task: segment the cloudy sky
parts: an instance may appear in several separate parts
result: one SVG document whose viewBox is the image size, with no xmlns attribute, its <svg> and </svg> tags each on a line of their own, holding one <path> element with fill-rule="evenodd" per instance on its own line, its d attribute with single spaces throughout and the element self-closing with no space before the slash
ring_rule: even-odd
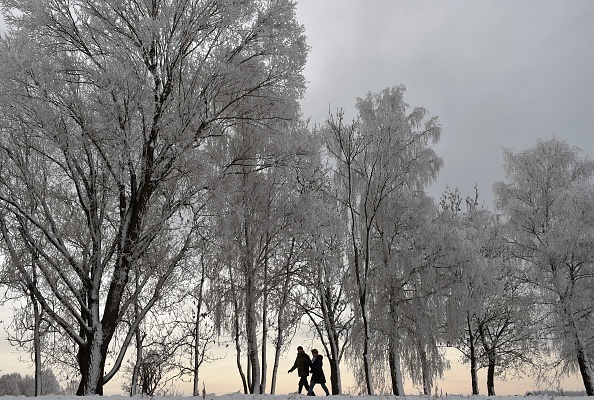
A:
<svg viewBox="0 0 594 400">
<path fill-rule="evenodd" d="M 438 115 L 442 125 L 442 139 L 435 148 L 446 164 L 430 193 L 437 197 L 444 191 L 446 185 L 459 188 L 464 195 L 472 194 L 476 183 L 486 206 L 492 209 L 492 184 L 504 179 L 502 153 L 504 147 L 523 150 L 535 145 L 538 138 L 550 139 L 554 136 L 582 149 L 582 156 L 594 157 L 594 2 L 573 0 L 564 1 L 534 0 L 477 1 L 471 0 L 430 1 L 368 0 L 298 0 L 297 19 L 304 25 L 311 50 L 305 72 L 309 86 L 302 104 L 304 114 L 316 122 L 322 122 L 330 109 L 343 108 L 350 118 L 355 116 L 354 99 L 401 83 L 408 89 L 404 99 L 412 106 L 424 106 L 433 115 Z"/>
</svg>

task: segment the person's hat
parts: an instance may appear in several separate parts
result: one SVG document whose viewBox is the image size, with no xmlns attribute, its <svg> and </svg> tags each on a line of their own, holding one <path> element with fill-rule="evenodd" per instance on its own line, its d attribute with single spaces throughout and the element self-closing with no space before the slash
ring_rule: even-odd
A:
<svg viewBox="0 0 594 400">
<path fill-rule="evenodd" d="M 298 350 L 303 350 L 303 347 L 302 346 L 298 346 L 297 349 Z"/>
</svg>

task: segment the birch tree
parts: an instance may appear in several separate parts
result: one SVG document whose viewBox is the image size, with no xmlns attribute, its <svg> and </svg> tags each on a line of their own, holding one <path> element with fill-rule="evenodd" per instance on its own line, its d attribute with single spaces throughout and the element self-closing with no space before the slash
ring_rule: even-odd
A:
<svg viewBox="0 0 594 400">
<path fill-rule="evenodd" d="M 466 196 L 464 209 L 462 195 L 458 189 L 451 190 L 447 187 L 440 200 L 440 218 L 452 231 L 460 234 L 460 254 L 467 259 L 466 263 L 460 264 L 454 273 L 455 278 L 447 300 L 446 315 L 447 321 L 445 328 L 447 342 L 462 353 L 461 363 L 469 364 L 472 395 L 479 395 L 478 370 L 481 366 L 481 354 L 480 338 L 476 324 L 476 314 L 482 314 L 485 302 L 488 297 L 489 289 L 493 284 L 495 277 L 489 264 L 485 249 L 491 249 L 490 253 L 502 254 L 503 238 L 494 234 L 493 223 L 494 218 L 491 212 L 478 207 L 480 198 L 476 185 L 474 196 Z"/>
<path fill-rule="evenodd" d="M 370 357 L 371 327 L 369 317 L 369 299 L 375 267 L 372 258 L 373 239 L 376 234 L 375 223 L 379 212 L 387 207 L 392 207 L 388 197 L 402 191 L 412 192 L 422 189 L 435 178 L 442 163 L 428 144 L 438 142 L 441 131 L 436 118 L 426 119 L 427 111 L 423 108 L 416 108 L 407 115 L 408 105 L 403 101 L 404 86 L 385 89 L 377 94 L 369 93 L 366 98 L 357 100 L 358 119 L 349 125 L 343 122 L 342 114 L 328 119 L 326 134 L 326 146 L 335 163 L 335 189 L 337 201 L 341 204 L 342 213 L 349 239 L 348 257 L 358 321 L 359 321 L 362 352 L 360 356 L 366 390 L 369 395 L 375 394 Z"/>
<path fill-rule="evenodd" d="M 306 247 L 306 261 L 308 265 L 296 279 L 301 284 L 295 300 L 306 314 L 311 328 L 317 335 L 326 354 L 330 369 L 331 392 L 335 395 L 342 393 L 341 362 L 348 344 L 354 320 L 354 314 L 348 294 L 349 280 L 349 268 L 345 258 L 347 242 L 345 240 L 345 233 L 338 214 L 338 205 L 332 196 L 327 168 L 321 161 L 320 152 L 308 168 L 300 167 L 300 171 L 308 169 L 309 174 L 301 172 L 297 178 L 300 185 L 300 202 L 303 206 L 305 230 L 304 242 Z M 323 150 L 318 146 L 318 153 Z"/>
<path fill-rule="evenodd" d="M 532 293 L 524 288 L 523 283 L 517 280 L 511 266 L 503 265 L 498 268 L 493 285 L 485 292 L 484 307 L 481 313 L 475 315 L 474 322 L 482 349 L 480 356 L 483 365 L 487 370 L 487 393 L 490 397 L 495 395 L 495 376 L 504 376 L 512 371 L 522 371 L 523 367 L 528 366 L 538 360 L 539 350 L 539 339 L 545 340 L 539 336 L 536 326 L 537 318 Z"/>
<path fill-rule="evenodd" d="M 238 368 L 247 393 L 264 393 L 267 385 L 267 351 L 271 327 L 274 323 L 271 316 L 277 315 L 276 328 L 284 327 L 286 321 L 283 316 L 285 310 L 271 311 L 271 299 L 278 299 L 285 305 L 290 298 L 290 292 L 279 293 L 280 287 L 289 287 L 292 277 L 287 273 L 294 270 L 297 263 L 301 260 L 302 242 L 299 225 L 303 214 L 299 206 L 299 193 L 294 188 L 292 167 L 300 162 L 301 154 L 308 154 L 305 132 L 301 124 L 276 123 L 276 135 L 271 135 L 264 130 L 247 126 L 237 130 L 224 144 L 212 149 L 213 158 L 231 160 L 227 165 L 221 165 L 222 177 L 213 210 L 217 228 L 217 240 L 228 264 L 216 279 L 222 283 L 222 292 L 229 295 L 222 298 L 225 308 L 233 306 L 234 310 L 228 314 L 236 321 L 219 321 L 222 327 L 234 330 Z M 278 362 L 278 353 L 284 334 L 276 330 L 274 377 Z M 248 361 L 245 375 L 239 354 L 244 351 Z M 236 316 L 235 311 L 241 311 L 241 316 Z"/>
<path fill-rule="evenodd" d="M 507 182 L 498 182 L 494 187 L 498 208 L 506 215 L 508 229 L 506 233 L 513 255 L 526 263 L 528 268 L 523 279 L 540 293 L 540 302 L 545 305 L 547 311 L 546 326 L 551 327 L 557 355 L 564 365 L 578 367 L 587 395 L 594 395 L 594 385 L 590 355 L 592 319 L 591 306 L 586 298 L 591 299 L 594 275 L 594 183 L 594 161 L 579 157 L 579 150 L 556 138 L 539 140 L 535 146 L 517 153 L 507 148 L 504 153 Z"/>
<path fill-rule="evenodd" d="M 0 101 L 0 147 L 3 171 L 0 187 L 2 237 L 13 261 L 17 259 L 16 242 L 22 240 L 37 257 L 35 261 L 44 284 L 33 287 L 39 304 L 77 348 L 77 359 L 81 377 L 78 395 L 102 394 L 104 385 L 116 374 L 138 324 L 159 298 L 162 290 L 190 249 L 207 190 L 213 181 L 208 175 L 202 148 L 208 142 L 215 142 L 236 128 L 238 122 L 267 129 L 270 121 L 289 120 L 296 116 L 296 102 L 303 90 L 302 71 L 307 51 L 301 27 L 296 22 L 292 1 L 207 1 L 168 0 L 127 2 L 68 0 L 1 0 L 10 33 L 0 42 L 0 89 L 4 95 Z M 121 343 L 112 341 L 136 295 L 150 290 L 149 299 L 124 333 Z M 137 290 L 131 282 L 131 273 L 140 262 L 142 275 Z M 12 265 L 17 268 L 29 286 L 34 278 L 15 261 Z M 160 242 L 158 262 L 151 262 L 152 245 Z M 114 358 L 111 370 L 105 372 L 107 356 Z M 34 163 L 24 162 L 24 153 L 33 153 Z"/>
</svg>

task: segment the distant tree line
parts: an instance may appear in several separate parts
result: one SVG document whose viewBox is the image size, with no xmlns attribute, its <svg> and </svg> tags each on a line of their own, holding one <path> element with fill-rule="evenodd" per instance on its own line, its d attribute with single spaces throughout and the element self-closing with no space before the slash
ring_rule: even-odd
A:
<svg viewBox="0 0 594 400">
<path fill-rule="evenodd" d="M 32 397 L 36 395 L 35 389 L 36 387 L 34 375 L 27 375 L 23 376 L 18 373 L 12 373 L 10 374 L 5 374 L 0 376 L 0 396 L 21 396 Z M 56 394 L 54 395 L 64 394 L 64 392 L 60 386 L 54 374 L 49 370 L 44 370 L 40 375 L 42 379 L 41 390 L 41 395 L 45 395 Z"/>
<path fill-rule="evenodd" d="M 557 396 L 580 397 L 586 396 L 586 391 L 576 391 L 557 389 L 559 390 L 536 390 L 530 391 L 525 394 L 528 396 L 550 396 L 548 397 Z"/>
<path fill-rule="evenodd" d="M 169 0 L 124 2 L 68 0 L 0 0 L 10 30 L 0 41 L 0 238 L 2 286 L 16 309 L 8 329 L 11 343 L 32 353 L 35 364 L 35 395 L 44 393 L 41 372 L 49 367 L 68 383 L 75 377 L 77 395 L 103 394 L 103 386 L 122 371 L 128 394 L 169 394 L 172 381 L 191 379 L 194 397 L 201 391 L 199 370 L 204 363 L 217 361 L 212 348 L 223 341 L 234 351 L 238 379 L 245 393 L 275 393 L 280 359 L 298 330 L 307 325 L 320 343 L 329 365 L 332 394 L 342 394 L 341 368 L 353 370 L 359 394 L 403 394 L 406 380 L 430 394 L 449 365 L 444 350 L 457 347 L 469 370 L 472 394 L 478 394 L 478 369 L 487 369 L 487 394 L 495 395 L 495 377 L 525 372 L 540 378 L 580 373 L 587 395 L 594 395 L 592 368 L 594 333 L 594 162 L 560 139 L 541 140 L 525 151 L 504 150 L 506 181 L 494 184 L 495 211 L 482 206 L 478 190 L 468 196 L 449 188 L 436 200 L 426 192 L 444 164 L 432 147 L 441 138 L 440 122 L 423 108 L 406 104 L 404 86 L 390 87 L 356 100 L 357 116 L 348 122 L 340 109 L 318 127 L 303 121 L 298 102 L 305 90 L 303 73 L 307 52 L 304 33 L 295 16 L 295 4 L 289 0 Z"/>
</svg>

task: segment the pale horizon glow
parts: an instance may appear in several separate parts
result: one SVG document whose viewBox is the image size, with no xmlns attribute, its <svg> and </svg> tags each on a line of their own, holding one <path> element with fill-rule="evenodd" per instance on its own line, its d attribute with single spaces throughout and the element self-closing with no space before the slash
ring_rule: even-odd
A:
<svg viewBox="0 0 594 400">
<path fill-rule="evenodd" d="M 228 393 L 243 392 L 241 381 L 235 362 L 234 348 L 224 346 L 220 349 L 215 349 L 214 354 L 218 356 L 226 355 L 226 357 L 209 364 L 203 364 L 200 370 L 200 391 L 204 385 L 207 392 L 219 395 Z M 304 337 L 293 341 L 290 352 L 281 355 L 275 393 L 280 395 L 297 392 L 299 378 L 295 370 L 289 375 L 286 371 L 292 367 L 296 354 L 296 347 L 301 344 L 309 354 L 311 348 L 317 348 L 324 357 L 324 369 L 327 379 L 327 384 L 330 389 L 330 373 L 327 358 L 323 352 L 321 343 Z M 456 349 L 447 349 L 452 368 L 444 373 L 444 377 L 437 382 L 437 393 L 466 395 L 471 393 L 470 371 L 468 365 L 463 365 L 459 362 L 460 354 Z M 22 352 L 18 352 L 7 343 L 4 331 L 0 341 L 0 358 L 3 362 L 0 366 L 0 375 L 16 372 L 22 375 L 33 375 L 33 364 L 28 354 Z M 539 389 L 530 378 L 519 379 L 511 377 L 504 381 L 496 376 L 495 388 L 497 395 L 522 395 L 531 390 Z M 343 393 L 356 393 L 352 373 L 343 363 L 341 367 Z M 577 375 L 564 379 L 560 387 L 565 390 L 580 391 L 584 390 L 583 385 Z M 115 379 L 105 385 L 104 390 L 105 395 L 124 395 L 120 382 L 121 372 Z M 404 385 L 405 393 L 408 397 L 421 394 L 423 388 L 414 386 L 405 376 Z M 189 380 L 185 382 L 178 382 L 177 388 L 186 396 L 192 395 L 192 384 Z M 480 393 L 486 393 L 486 370 L 480 368 L 478 375 Z M 268 365 L 267 394 L 270 391 L 273 361 L 269 358 Z M 0 315 L 5 319 L 11 316 L 4 306 L 0 306 Z M 542 389 L 559 389 L 556 384 L 549 387 L 542 387 Z M 60 382 L 63 387 L 66 382 Z"/>
</svg>

